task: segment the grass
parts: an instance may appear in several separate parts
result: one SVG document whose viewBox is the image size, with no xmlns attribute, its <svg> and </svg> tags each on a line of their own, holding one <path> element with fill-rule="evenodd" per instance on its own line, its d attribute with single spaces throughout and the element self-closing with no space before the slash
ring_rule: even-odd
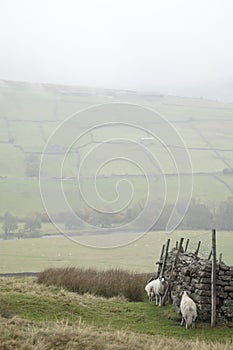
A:
<svg viewBox="0 0 233 350">
<path fill-rule="evenodd" d="M 25 152 L 36 151 L 40 151 L 44 146 L 45 145 L 42 138 L 40 130 L 40 125 L 37 123 L 33 123 L 23 122 L 19 120 L 18 122 L 16 121 L 10 123 L 10 129 L 15 141 L 15 144 L 21 145 L 23 149 Z"/>
<path fill-rule="evenodd" d="M 27 151 L 42 151 L 46 140 L 59 122 L 82 108 L 96 104 L 117 101 L 130 102 L 150 107 L 159 112 L 171 121 L 189 147 L 207 147 L 206 142 L 200 136 L 199 129 L 212 146 L 230 150 L 226 152 L 221 152 L 222 156 L 227 156 L 229 164 L 233 164 L 233 156 L 231 138 L 229 132 L 232 128 L 233 118 L 233 105 L 212 101 L 171 96 L 158 96 L 150 97 L 137 94 L 112 94 L 111 98 L 103 91 L 94 92 L 90 90 L 85 96 L 81 94 L 71 95 L 62 93 L 63 90 L 69 91 L 69 87 L 41 86 L 35 84 L 17 83 L 12 82 L 0 87 L 1 96 L 0 119 L 0 141 L 7 141 L 8 133 L 14 137 L 15 143 L 20 145 Z M 22 178 L 25 174 L 25 161 L 23 152 L 11 144 L 0 143 L 0 176 L 10 177 L 0 181 L 0 213 L 4 213 L 7 209 L 17 215 L 26 215 L 31 211 L 44 211 L 40 196 L 38 181 L 26 180 Z M 216 203 L 227 198 L 230 193 L 226 187 L 215 179 L 208 181 L 206 176 L 199 176 L 194 178 L 194 197 L 199 199 L 205 203 Z M 213 151 L 191 150 L 190 154 L 193 162 L 194 171 L 222 171 L 226 166 L 223 161 Z M 96 129 L 92 134 L 96 140 L 102 140 L 108 137 L 120 137 L 126 133 L 127 137 L 136 140 L 145 135 L 136 128 L 126 128 L 121 127 L 117 128 L 108 127 Z M 130 162 L 127 163 L 120 161 L 108 163 L 101 171 L 107 174 L 129 173 L 135 173 L 135 169 Z M 171 160 L 156 146 L 147 147 L 162 161 L 165 171 L 172 171 Z M 77 157 L 73 155 L 67 159 L 64 171 L 65 176 L 77 175 Z M 67 196 L 73 207 L 77 207 L 79 197 L 72 183 L 65 183 L 64 185 Z M 115 179 L 105 179 L 97 182 L 101 193 L 113 193 L 115 189 Z M 135 201 L 137 201 L 145 191 L 141 179 L 133 179 L 132 182 L 135 187 Z M 173 201 L 175 197 L 174 188 L 175 179 L 168 178 L 168 202 Z M 79 149 L 82 161 L 92 147 L 97 145 L 93 144 L 89 147 Z M 51 155 L 51 167 L 49 171 L 53 174 L 57 159 L 56 155 Z M 129 150 L 133 155 L 144 159 L 145 154 L 140 155 L 132 146 Z M 157 133 L 157 125 L 152 124 L 144 127 Z M 52 193 L 56 192 L 56 186 L 49 180 L 48 185 Z M 55 201 L 56 209 L 60 210 L 61 204 Z M 86 125 L 80 125 L 80 130 L 85 130 Z M 194 124 L 199 130 L 193 129 Z M 176 140 L 170 139 L 171 144 Z M 89 187 L 88 180 L 85 188 Z M 76 88 L 70 87 L 71 91 Z"/>
<path fill-rule="evenodd" d="M 24 156 L 19 149 L 14 148 L 13 145 L 9 144 L 0 144 L 0 167 L 1 171 L 0 175 L 4 177 L 5 176 L 15 176 L 17 173 L 17 176 L 21 177 L 25 176 L 25 169 Z"/>
<path fill-rule="evenodd" d="M 0 251 L 1 261 L 0 272 L 41 271 L 49 267 L 62 267 L 97 268 L 101 270 L 109 268 L 117 268 L 140 272 L 152 272 L 158 269 L 155 263 L 159 258 L 162 245 L 166 242 L 167 238 L 171 238 L 171 247 L 175 246 L 175 242 L 183 236 L 185 239 L 190 238 L 189 250 L 193 252 L 195 251 L 199 240 L 201 240 L 200 255 L 204 257 L 208 257 L 211 247 L 211 231 L 192 231 L 188 232 L 182 231 L 176 231 L 169 235 L 163 232 L 149 232 L 140 239 L 124 247 L 112 249 L 101 249 L 89 248 L 76 243 L 62 236 L 59 238 L 40 238 L 0 241 Z M 233 265 L 232 248 L 233 240 L 233 236 L 232 232 L 219 232 L 217 234 L 217 257 L 222 252 L 224 261 L 229 265 Z M 76 237 L 77 242 L 81 238 L 88 243 L 91 236 Z M 113 234 L 108 237 L 115 243 L 117 237 Z M 105 239 L 105 236 L 98 235 L 98 239 Z"/>
<path fill-rule="evenodd" d="M 0 179 L 0 213 L 4 213 L 7 210 L 18 216 L 24 216 L 33 211 L 43 212 L 46 210 L 43 206 L 39 189 L 38 179 L 23 180 L 17 179 Z M 194 175 L 193 197 L 211 207 L 217 204 L 230 196 L 229 189 L 211 175 Z M 97 180 L 96 186 L 103 198 L 112 200 L 116 198 L 116 184 L 120 178 L 103 178 Z M 69 202 L 73 208 L 80 208 L 80 194 L 76 180 L 63 182 L 64 191 Z M 134 188 L 133 198 L 131 204 L 132 206 L 146 196 L 147 190 L 146 179 L 134 177 L 127 178 Z M 166 180 L 167 188 L 167 195 L 166 199 L 168 203 L 174 202 L 177 195 L 177 177 L 172 177 L 168 176 Z M 56 212 L 60 212 L 64 211 L 64 203 L 57 200 L 56 194 L 59 186 L 58 182 L 54 181 L 47 184 L 47 188 L 53 199 Z M 92 181 L 88 179 L 82 182 L 85 192 L 88 196 L 92 186 Z M 222 175 L 221 178 L 232 187 L 233 183 L 233 175 Z M 157 182 L 158 187 L 162 186 L 162 179 L 158 179 Z M 186 177 L 182 176 L 182 181 L 187 181 Z M 10 167 L 14 167 L 13 163 Z"/>
<path fill-rule="evenodd" d="M 170 305 L 161 308 L 147 302 L 147 298 L 141 302 L 129 302 L 120 296 L 108 299 L 87 294 L 81 295 L 67 291 L 57 286 L 46 286 L 42 284 L 38 284 L 36 278 L 1 278 L 0 283 L 0 349 L 22 349 L 26 350 L 37 349 L 45 350 L 54 348 L 63 349 L 132 349 L 157 349 L 202 350 L 228 350 L 232 349 L 232 328 L 224 326 L 219 326 L 213 329 L 209 325 L 197 323 L 196 329 L 187 331 L 179 326 L 180 318 L 173 310 Z"/>
<path fill-rule="evenodd" d="M 1 195 L 0 204 L 0 212 L 3 213 L 9 211 L 15 215 L 22 216 L 26 215 L 33 211 L 45 212 L 43 207 L 38 184 L 38 179 L 23 180 L 14 180 L 16 179 L 9 180 L 5 179 L 0 181 L 0 191 Z"/>
</svg>

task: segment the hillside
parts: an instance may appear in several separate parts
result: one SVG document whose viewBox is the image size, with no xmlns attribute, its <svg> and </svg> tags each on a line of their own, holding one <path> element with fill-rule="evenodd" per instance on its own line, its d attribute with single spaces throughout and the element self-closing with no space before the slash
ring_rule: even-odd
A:
<svg viewBox="0 0 233 350">
<path fill-rule="evenodd" d="M 108 299 L 93 296 L 89 294 L 79 295 L 54 286 L 47 287 L 38 284 L 35 278 L 1 278 L 0 299 L 0 349 L 30 350 L 35 349 L 45 350 L 54 348 L 59 349 L 107 349 L 159 349 L 197 350 L 223 349 L 228 350 L 232 349 L 232 328 L 225 326 L 218 326 L 214 330 L 209 325 L 198 322 L 195 330 L 185 331 L 184 327 L 179 327 L 180 317 L 172 309 L 170 305 L 160 308 L 151 303 L 146 298 L 144 302 L 129 302 L 120 296 Z"/>
<path fill-rule="evenodd" d="M 144 94 L 132 91 L 126 91 L 94 89 L 83 87 L 42 84 L 34 84 L 18 82 L 0 81 L 0 214 L 8 210 L 17 215 L 25 215 L 32 211 L 44 212 L 40 195 L 38 180 L 40 158 L 51 134 L 60 123 L 74 113 L 91 106 L 104 103 L 115 102 L 126 102 L 148 107 L 164 116 L 175 128 L 185 143 L 191 158 L 194 177 L 193 197 L 204 203 L 217 203 L 233 194 L 233 175 L 230 171 L 233 167 L 233 142 L 232 138 L 233 120 L 233 105 L 215 101 L 150 94 Z M 67 180 L 63 182 L 64 190 L 72 204 L 78 206 L 77 197 L 81 195 L 75 192 L 77 168 L 96 145 L 101 145 L 107 138 L 118 139 L 126 134 L 131 141 L 138 142 L 148 137 L 149 132 L 156 132 L 157 124 L 145 125 L 145 131 L 124 129 L 124 126 L 99 128 L 87 133 L 79 140 L 68 154 L 65 160 L 62 176 Z M 145 191 L 140 181 L 142 176 L 141 170 L 124 160 L 118 159 L 118 161 L 107 164 L 98 171 L 97 182 L 101 193 L 107 194 L 109 200 L 114 194 L 111 189 L 117 176 L 123 176 L 134 181 L 136 195 L 134 202 L 143 197 Z M 172 188 L 177 175 L 171 161 L 157 142 L 153 142 L 144 145 L 152 154 L 160 159 L 169 189 L 167 200 L 171 202 L 176 198 Z M 47 182 L 52 194 L 56 189 L 56 164 L 60 156 L 66 152 L 57 143 L 49 149 L 45 149 L 50 166 L 48 178 L 42 180 Z M 128 150 L 132 157 L 136 155 L 141 159 L 145 157 L 145 153 L 139 154 L 133 143 Z M 79 130 L 85 132 L 87 125 L 79 123 Z M 191 176 L 190 171 L 186 174 L 184 169 L 182 181 L 186 182 L 186 176 Z M 117 147 L 123 151 L 127 145 L 118 143 Z M 59 202 L 56 202 L 55 209 L 59 213 Z M 169 148 L 176 147 L 172 139 Z M 84 186 L 89 187 L 89 183 L 84 181 Z M 89 176 L 88 169 L 84 176 Z"/>
</svg>

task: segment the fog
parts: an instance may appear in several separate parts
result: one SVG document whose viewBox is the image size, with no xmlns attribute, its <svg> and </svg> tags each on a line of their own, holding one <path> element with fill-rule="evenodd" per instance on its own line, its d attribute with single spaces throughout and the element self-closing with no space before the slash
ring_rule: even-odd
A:
<svg viewBox="0 0 233 350">
<path fill-rule="evenodd" d="M 209 98 L 233 103 L 233 23 L 232 19 L 233 5 L 232 0 L 199 0 L 193 1 L 179 0 L 147 1 L 129 0 L 101 0 L 97 1 L 63 0 L 36 1 L 24 0 L 0 0 L 0 79 L 82 85 L 86 86 L 134 90 L 167 94 Z"/>
</svg>

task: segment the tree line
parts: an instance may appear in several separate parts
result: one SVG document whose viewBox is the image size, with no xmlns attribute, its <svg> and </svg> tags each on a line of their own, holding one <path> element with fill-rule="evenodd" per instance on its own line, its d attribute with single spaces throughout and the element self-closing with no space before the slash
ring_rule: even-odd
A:
<svg viewBox="0 0 233 350">
<path fill-rule="evenodd" d="M 41 236 L 42 218 L 41 214 L 37 213 L 33 213 L 24 218 L 20 218 L 14 215 L 13 215 L 8 211 L 3 215 L 2 220 L 2 235 L 4 239 L 16 238 L 33 237 L 37 237 Z M 19 223 L 23 223 L 23 224 L 22 228 L 19 228 Z"/>
<path fill-rule="evenodd" d="M 231 197 L 221 202 L 215 207 L 210 207 L 194 199 L 191 200 L 189 207 L 183 219 L 178 228 L 180 229 L 201 230 L 207 230 L 214 228 L 221 230 L 233 230 L 233 197 Z M 106 214 L 91 210 L 87 208 L 76 211 L 77 218 L 69 213 L 59 213 L 55 215 L 55 222 L 63 223 L 64 227 L 69 230 L 81 230 L 83 226 L 82 222 L 79 218 L 88 223 L 101 228 L 115 227 L 126 224 L 133 221 L 143 208 L 144 201 L 141 201 L 122 212 L 115 214 Z M 6 212 L 0 219 L 2 222 L 2 238 L 7 239 L 13 238 L 40 237 L 42 234 L 42 224 L 50 222 L 50 219 L 46 213 L 29 213 L 25 218 L 20 218 L 9 212 Z M 158 211 L 161 207 L 161 203 L 154 201 L 149 207 L 148 216 L 158 218 L 150 230 L 166 230 L 166 225 L 174 207 L 170 204 L 165 204 L 160 216 Z M 177 205 L 175 209 L 178 215 L 182 206 Z M 144 226 L 145 222 L 140 222 L 141 227 L 134 227 L 138 230 Z M 148 219 L 145 216 L 144 221 Z"/>
</svg>

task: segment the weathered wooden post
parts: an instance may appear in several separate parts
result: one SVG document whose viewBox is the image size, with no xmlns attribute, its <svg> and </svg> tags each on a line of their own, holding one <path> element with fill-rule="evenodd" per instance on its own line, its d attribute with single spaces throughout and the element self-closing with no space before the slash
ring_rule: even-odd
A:
<svg viewBox="0 0 233 350">
<path fill-rule="evenodd" d="M 212 256 L 212 251 L 211 249 L 209 256 L 208 255 L 208 260 L 210 260 Z"/>
<path fill-rule="evenodd" d="M 179 246 L 175 259 L 172 270 L 173 270 L 179 257 L 179 255 L 182 249 L 182 245 L 184 240 L 183 236 L 182 238 L 180 238 Z"/>
<path fill-rule="evenodd" d="M 195 254 L 196 258 L 197 256 L 198 255 L 201 243 L 201 241 L 199 241 L 198 244 L 197 248 L 194 254 Z"/>
<path fill-rule="evenodd" d="M 170 242 L 170 239 L 167 240 L 167 241 L 165 253 L 162 266 L 160 273 L 160 275 L 163 275 L 164 273 L 167 259 Z"/>
<path fill-rule="evenodd" d="M 186 252 L 188 248 L 189 243 L 189 239 L 187 239 L 185 249 L 184 251 Z"/>
<path fill-rule="evenodd" d="M 165 291 L 164 295 L 162 299 L 162 305 L 165 305 L 165 301 L 167 296 L 170 289 L 172 279 L 174 270 L 175 267 L 181 251 L 182 250 L 182 246 L 184 238 L 181 238 L 180 241 L 178 249 L 176 254 L 175 259 L 173 262 L 172 269 L 171 267 L 171 272 L 168 280 L 167 287 Z"/>
<path fill-rule="evenodd" d="M 158 268 L 157 273 L 157 277 L 159 277 L 161 269 L 163 262 L 163 258 L 165 246 L 165 244 L 163 244 L 160 256 L 159 261 L 155 263 L 159 265 Z"/>
<path fill-rule="evenodd" d="M 211 327 L 215 327 L 216 325 L 216 231 L 214 228 L 212 231 L 212 264 L 211 283 Z"/>
</svg>

